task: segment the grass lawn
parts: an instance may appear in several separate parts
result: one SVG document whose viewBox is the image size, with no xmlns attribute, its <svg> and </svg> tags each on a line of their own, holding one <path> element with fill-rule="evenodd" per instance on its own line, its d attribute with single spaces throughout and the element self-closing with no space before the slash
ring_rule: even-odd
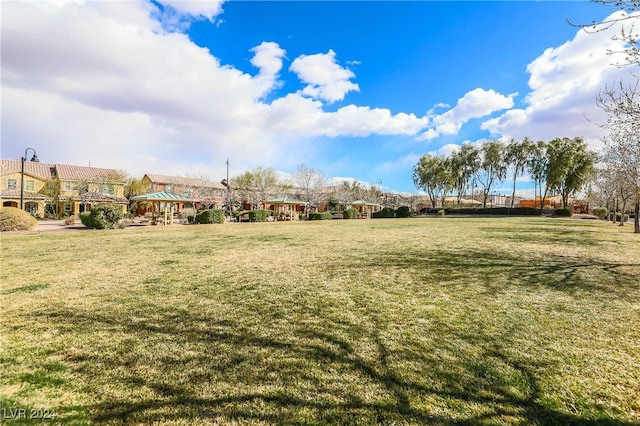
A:
<svg viewBox="0 0 640 426">
<path fill-rule="evenodd" d="M 3 424 L 34 424 L 11 414 L 21 408 L 55 412 L 58 423 L 197 424 L 553 424 L 640 425 L 640 236 L 632 234 L 632 226 L 622 228 L 600 221 L 530 218 L 431 218 L 149 227 L 120 230 L 2 234 L 1 256 L 0 417 Z"/>
</svg>

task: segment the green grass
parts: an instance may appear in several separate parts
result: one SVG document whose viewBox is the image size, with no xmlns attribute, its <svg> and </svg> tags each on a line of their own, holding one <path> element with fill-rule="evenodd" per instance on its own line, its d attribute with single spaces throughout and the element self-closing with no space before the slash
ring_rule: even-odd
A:
<svg viewBox="0 0 640 426">
<path fill-rule="evenodd" d="M 640 425 L 640 238 L 630 227 L 620 228 L 604 222 L 557 219 L 445 217 L 395 220 L 361 220 L 131 228 L 126 230 L 2 234 L 1 304 L 0 409 L 54 409 L 60 424 L 164 424 L 537 424 Z M 3 418 L 4 425 L 23 421 Z"/>
</svg>

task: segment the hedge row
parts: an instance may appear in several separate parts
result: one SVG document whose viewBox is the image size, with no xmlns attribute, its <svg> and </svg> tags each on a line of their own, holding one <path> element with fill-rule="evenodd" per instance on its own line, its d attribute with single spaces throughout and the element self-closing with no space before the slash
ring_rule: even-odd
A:
<svg viewBox="0 0 640 426">
<path fill-rule="evenodd" d="M 438 211 L 443 210 L 446 215 L 464 214 L 465 215 L 505 215 L 528 216 L 539 216 L 543 213 L 540 209 L 528 208 L 523 208 L 519 207 L 511 209 L 507 207 L 481 208 L 470 208 L 463 208 L 429 209 L 429 208 L 421 210 L 422 213 L 431 214 L 437 214 Z"/>
<path fill-rule="evenodd" d="M 372 214 L 373 219 L 374 218 L 394 218 L 395 216 L 395 210 L 389 207 L 385 207 L 379 211 Z"/>
<path fill-rule="evenodd" d="M 310 213 L 309 216 L 309 220 L 328 220 L 332 219 L 332 213 L 330 212 L 318 212 L 314 213 Z"/>
</svg>

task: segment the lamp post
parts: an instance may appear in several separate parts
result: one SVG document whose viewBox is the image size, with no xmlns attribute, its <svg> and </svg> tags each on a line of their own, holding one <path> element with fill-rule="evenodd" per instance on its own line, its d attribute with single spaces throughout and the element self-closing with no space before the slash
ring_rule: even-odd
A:
<svg viewBox="0 0 640 426">
<path fill-rule="evenodd" d="M 24 198 L 24 170 L 27 154 L 29 150 L 33 151 L 33 155 L 30 161 L 33 162 L 39 162 L 39 158 L 38 160 L 35 149 L 31 148 L 27 148 L 25 151 L 24 157 L 21 157 L 21 175 L 20 198 L 20 209 L 23 210 Z"/>
</svg>

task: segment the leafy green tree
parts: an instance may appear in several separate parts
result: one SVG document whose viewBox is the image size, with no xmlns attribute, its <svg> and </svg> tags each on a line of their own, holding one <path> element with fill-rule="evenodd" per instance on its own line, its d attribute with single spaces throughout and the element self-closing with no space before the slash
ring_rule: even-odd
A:
<svg viewBox="0 0 640 426">
<path fill-rule="evenodd" d="M 487 201 L 492 187 L 495 183 L 503 181 L 505 179 L 507 171 L 507 163 L 505 160 L 505 148 L 502 142 L 496 140 L 484 143 L 481 148 L 480 153 L 481 158 L 478 170 L 475 175 L 478 182 L 483 186 L 483 207 L 486 208 Z"/>
<path fill-rule="evenodd" d="M 425 153 L 414 167 L 413 172 L 413 180 L 416 187 L 425 191 L 428 195 L 431 201 L 433 209 L 437 206 L 438 197 L 442 199 L 441 205 L 444 205 L 444 198 L 448 192 L 452 190 L 455 186 L 455 178 L 451 172 L 450 162 L 448 159 L 438 156 L 433 156 Z"/>
<path fill-rule="evenodd" d="M 460 207 L 462 196 L 467 188 L 471 177 L 479 170 L 479 150 L 474 145 L 468 144 L 463 144 L 461 148 L 450 157 L 451 172 L 455 181 L 454 188 L 457 193 L 457 206 Z"/>
<path fill-rule="evenodd" d="M 61 201 L 60 197 L 62 193 L 62 187 L 61 182 L 58 176 L 55 176 L 47 180 L 46 180 L 44 185 L 40 192 L 42 194 L 46 196 L 45 202 L 53 207 L 53 212 L 55 219 L 59 218 L 60 213 L 58 207 Z"/>
<path fill-rule="evenodd" d="M 131 177 L 127 177 L 125 182 L 124 189 L 124 197 L 129 200 L 129 213 L 134 213 L 137 202 L 131 201 L 131 198 L 135 196 L 140 195 L 145 193 L 147 189 L 142 180 L 143 179 L 139 179 Z"/>
<path fill-rule="evenodd" d="M 512 210 L 514 206 L 517 178 L 522 175 L 525 171 L 531 155 L 533 143 L 529 138 L 526 137 L 521 141 L 512 140 L 506 147 L 505 152 L 506 161 L 513 171 L 513 184 L 511 200 L 511 206 Z"/>
<path fill-rule="evenodd" d="M 563 207 L 568 207 L 568 198 L 581 190 L 592 175 L 594 171 L 594 165 L 596 158 L 595 153 L 589 151 L 586 144 L 582 138 L 577 137 L 575 138 L 557 138 L 552 140 L 547 147 L 547 155 L 549 167 L 546 180 L 547 185 L 550 189 L 558 192 L 562 198 Z"/>
<path fill-rule="evenodd" d="M 546 184 L 546 179 L 548 174 L 549 164 L 547 153 L 547 143 L 544 141 L 539 141 L 532 144 L 530 148 L 530 156 L 528 161 L 526 167 L 534 181 L 534 201 L 536 197 L 536 194 L 540 196 L 540 209 L 544 209 L 544 202 L 548 191 L 548 187 Z"/>
</svg>

